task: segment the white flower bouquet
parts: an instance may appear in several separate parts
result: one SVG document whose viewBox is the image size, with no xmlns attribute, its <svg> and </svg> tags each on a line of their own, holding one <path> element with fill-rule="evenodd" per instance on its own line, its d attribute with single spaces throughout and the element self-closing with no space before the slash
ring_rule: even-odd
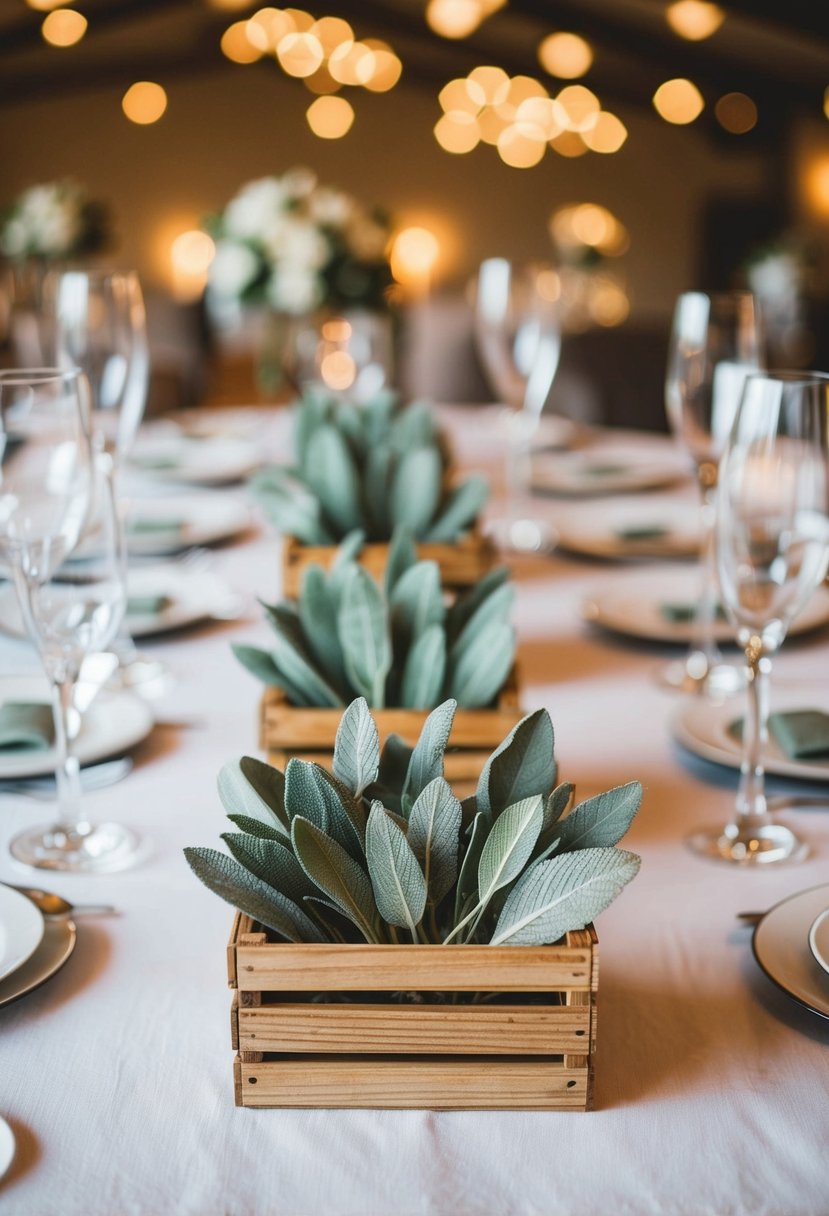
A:
<svg viewBox="0 0 829 1216">
<path fill-rule="evenodd" d="M 101 203 L 91 199 L 82 186 L 70 179 L 34 185 L 25 190 L 7 207 L 0 212 L 0 253 L 14 262 L 41 260 L 45 262 L 60 261 L 97 252 L 109 243 L 110 235 L 108 212 Z"/>
<path fill-rule="evenodd" d="M 380 310 L 387 306 L 387 292 L 392 280 L 388 261 L 389 222 L 381 212 L 364 208 L 349 194 L 319 185 L 313 172 L 298 167 L 279 176 L 270 176 L 247 183 L 229 202 L 221 215 L 209 218 L 204 225 L 216 242 L 216 251 L 209 273 L 208 290 L 218 304 L 228 302 L 264 306 L 277 313 L 300 317 L 322 307 L 336 308 L 357 307 Z"/>
</svg>

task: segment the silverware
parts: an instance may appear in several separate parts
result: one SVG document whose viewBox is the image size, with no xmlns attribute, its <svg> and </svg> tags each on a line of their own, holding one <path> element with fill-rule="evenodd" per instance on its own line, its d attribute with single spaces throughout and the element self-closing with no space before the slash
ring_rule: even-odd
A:
<svg viewBox="0 0 829 1216">
<path fill-rule="evenodd" d="M 743 911 L 737 913 L 738 919 L 749 925 L 757 925 L 763 919 L 766 914 L 765 912 L 753 911 Z"/>
<path fill-rule="evenodd" d="M 31 900 L 44 916 L 49 918 L 73 915 L 117 915 L 117 911 L 112 905 L 74 904 L 55 893 L 36 888 L 4 883 L 3 885 L 21 893 Z"/>
<path fill-rule="evenodd" d="M 123 779 L 133 768 L 133 760 L 127 755 L 98 764 L 89 766 L 80 770 L 81 790 L 88 791 L 98 789 L 114 784 Z M 56 795 L 56 783 L 53 774 L 49 775 L 0 779 L 0 793 L 20 794 L 46 801 L 53 801 Z"/>
</svg>

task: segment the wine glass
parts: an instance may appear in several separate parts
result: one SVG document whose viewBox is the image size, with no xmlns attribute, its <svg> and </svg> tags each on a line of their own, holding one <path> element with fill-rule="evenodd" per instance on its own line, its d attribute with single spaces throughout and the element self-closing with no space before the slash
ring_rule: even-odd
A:
<svg viewBox="0 0 829 1216">
<path fill-rule="evenodd" d="M 663 683 L 688 691 L 705 692 L 720 695 L 739 689 L 743 675 L 734 665 L 724 664 L 714 636 L 718 602 L 713 536 L 719 460 L 731 426 L 747 375 L 760 368 L 760 329 L 754 297 L 746 292 L 703 293 L 691 291 L 680 296 L 675 307 L 665 386 L 666 409 L 671 429 L 692 457 L 701 496 L 701 533 L 702 579 L 689 652 L 683 661 L 669 665 L 661 677 Z"/>
<path fill-rule="evenodd" d="M 541 519 L 527 515 L 526 502 L 529 493 L 531 444 L 558 368 L 561 344 L 561 333 L 556 303 L 557 279 L 551 268 L 540 265 L 516 266 L 501 257 L 484 260 L 479 269 L 475 294 L 475 338 L 488 379 L 507 409 L 506 486 L 507 496 L 506 519 L 495 527 L 503 548 L 519 551 L 537 551 L 549 547 L 551 537 L 549 526 Z"/>
<path fill-rule="evenodd" d="M 128 829 L 112 824 L 93 826 L 83 815 L 80 804 L 79 767 L 72 745 L 77 715 L 72 703 L 82 658 L 109 642 L 124 612 L 126 592 L 123 544 L 110 480 L 92 449 L 88 425 L 89 389 L 83 373 L 46 370 L 0 372 L 0 550 L 12 574 L 23 618 L 52 687 L 59 819 L 55 824 L 26 831 L 12 840 L 10 850 L 19 861 L 41 868 L 75 871 L 114 869 L 128 863 L 137 841 Z M 89 538 L 94 547 L 81 565 L 67 562 L 77 545 Z"/>
<path fill-rule="evenodd" d="M 764 788 L 763 749 L 768 737 L 769 683 L 772 659 L 785 638 L 790 623 L 826 575 L 829 558 L 829 378 L 805 373 L 771 373 L 749 376 L 722 460 L 716 522 L 716 554 L 723 603 L 745 652 L 747 671 L 747 710 L 743 725 L 741 774 L 733 817 L 724 827 L 695 834 L 689 842 L 694 850 L 707 856 L 750 865 L 802 859 L 808 849 L 791 829 L 774 821 L 768 809 Z"/>
<path fill-rule="evenodd" d="M 43 323 L 47 348 L 53 348 L 57 365 L 79 367 L 86 373 L 92 388 L 92 436 L 95 449 L 104 455 L 103 467 L 113 481 L 113 493 L 118 503 L 117 479 L 124 460 L 134 441 L 144 412 L 149 372 L 145 311 L 139 280 L 134 272 L 72 270 L 50 272 L 44 284 Z M 119 659 L 117 676 L 123 686 L 157 686 L 163 673 L 162 664 L 141 657 L 123 624 L 111 648 Z"/>
</svg>

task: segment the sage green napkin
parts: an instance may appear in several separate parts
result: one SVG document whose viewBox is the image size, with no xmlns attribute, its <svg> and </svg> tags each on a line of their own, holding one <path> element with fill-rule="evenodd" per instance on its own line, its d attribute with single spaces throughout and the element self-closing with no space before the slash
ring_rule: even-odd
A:
<svg viewBox="0 0 829 1216">
<path fill-rule="evenodd" d="M 136 467 L 150 471 L 162 471 L 171 470 L 179 467 L 180 461 L 178 458 L 170 456 L 153 456 L 149 455 L 143 456 L 139 455 L 130 457 L 130 463 Z"/>
<path fill-rule="evenodd" d="M 692 622 L 697 615 L 698 607 L 696 603 L 683 603 L 675 602 L 660 604 L 660 613 L 668 621 L 676 624 Z M 716 605 L 715 618 L 721 620 L 726 620 L 725 611 L 721 605 Z"/>
<path fill-rule="evenodd" d="M 606 463 L 585 464 L 582 471 L 585 476 L 598 478 L 612 476 L 617 476 L 627 471 L 627 466 L 622 464 Z"/>
<path fill-rule="evenodd" d="M 159 594 L 157 595 L 142 595 L 128 596 L 126 610 L 127 616 L 158 616 L 174 602 L 170 596 Z"/>
<path fill-rule="evenodd" d="M 769 719 L 769 728 L 775 739 L 786 755 L 791 759 L 829 758 L 829 714 L 815 708 L 771 713 Z"/>
<path fill-rule="evenodd" d="M 0 750 L 47 750 L 54 742 L 54 724 L 52 708 L 49 704 L 29 702 L 6 702 L 0 708 Z"/>
<path fill-rule="evenodd" d="M 670 535 L 670 530 L 664 526 L 656 524 L 625 527 L 616 530 L 615 534 L 618 539 L 632 542 L 662 539 Z"/>
<path fill-rule="evenodd" d="M 135 534 L 140 534 L 164 532 L 180 532 L 184 525 L 185 521 L 179 518 L 149 517 L 144 517 L 128 521 L 127 532 Z"/>
</svg>

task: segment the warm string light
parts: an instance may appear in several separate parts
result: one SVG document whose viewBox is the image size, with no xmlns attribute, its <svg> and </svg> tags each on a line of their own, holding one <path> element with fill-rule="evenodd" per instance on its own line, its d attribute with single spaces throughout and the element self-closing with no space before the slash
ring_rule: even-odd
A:
<svg viewBox="0 0 829 1216">
<path fill-rule="evenodd" d="M 390 252 L 390 267 L 394 279 L 412 294 L 425 294 L 430 285 L 433 272 L 440 255 L 440 245 L 438 239 L 433 232 L 423 226 L 412 226 L 400 231 L 393 240 Z"/>
<path fill-rule="evenodd" d="M 375 93 L 386 92 L 396 85 L 402 73 L 402 63 L 389 45 L 380 39 L 358 40 L 349 22 L 340 17 L 325 16 L 318 19 L 301 9 L 266 7 L 258 10 L 249 18 L 232 23 L 222 35 L 221 48 L 226 57 L 237 64 L 249 64 L 271 55 L 287 75 L 302 81 L 317 98 L 307 109 L 306 117 L 311 130 L 322 139 L 338 139 L 349 131 L 354 120 L 354 109 L 346 99 L 333 96 L 343 87 L 360 87 Z M 235 0 L 231 0 L 227 7 L 235 7 Z"/>
<path fill-rule="evenodd" d="M 482 24 L 484 20 L 505 5 L 506 0 L 429 0 L 425 14 L 426 20 L 431 29 L 440 36 L 455 40 L 469 36 Z"/>
<path fill-rule="evenodd" d="M 653 105 L 661 117 L 667 122 L 677 125 L 686 125 L 692 123 L 700 114 L 704 107 L 704 101 L 700 92 L 692 82 L 683 78 L 677 78 L 665 82 L 657 89 L 653 97 Z"/>
<path fill-rule="evenodd" d="M 758 112 L 757 107 L 753 100 L 745 94 L 740 92 L 730 92 L 719 98 L 714 107 L 715 116 L 722 127 L 731 134 L 741 135 L 750 131 L 756 126 L 758 119 Z"/>
<path fill-rule="evenodd" d="M 44 18 L 41 28 L 42 36 L 46 42 L 53 46 L 63 48 L 72 46 L 79 42 L 85 35 L 88 24 L 87 19 L 78 11 L 67 8 L 55 8 Z"/>
<path fill-rule="evenodd" d="M 706 0 L 677 0 L 665 10 L 666 20 L 676 33 L 687 40 L 700 41 L 712 36 L 720 27 L 725 19 L 725 11 L 717 5 Z"/>
<path fill-rule="evenodd" d="M 627 129 L 618 117 L 602 109 L 598 97 L 583 85 L 568 85 L 552 98 L 542 83 L 529 75 L 512 77 L 497 66 L 476 67 L 467 77 L 450 81 L 440 92 L 439 100 L 443 113 L 434 128 L 435 139 L 444 150 L 455 155 L 469 153 L 481 142 L 495 146 L 503 162 L 515 168 L 530 168 L 540 162 L 548 147 L 566 157 L 580 156 L 590 151 L 606 154 L 619 151 L 627 136 Z"/>
<path fill-rule="evenodd" d="M 167 109 L 167 94 L 162 86 L 154 82 L 142 81 L 133 84 L 125 93 L 122 99 L 122 108 L 125 115 L 131 122 L 140 125 L 150 125 L 159 120 Z"/>
<path fill-rule="evenodd" d="M 595 258 L 617 258 L 627 251 L 630 241 L 627 229 L 607 208 L 595 203 L 581 203 L 561 206 L 549 218 L 549 232 L 558 254 L 559 269 L 549 272 L 553 280 L 549 286 L 561 301 L 562 320 L 569 332 L 583 331 L 594 325 L 614 327 L 625 321 L 629 315 L 630 303 L 623 280 L 616 271 L 607 268 Z"/>
<path fill-rule="evenodd" d="M 593 60 L 592 46 L 583 38 L 573 33 L 559 32 L 550 35 L 543 40 L 538 49 L 538 57 L 542 67 L 550 74 L 565 79 L 574 79 L 584 75 L 591 67 Z"/>
<path fill-rule="evenodd" d="M 215 245 L 209 234 L 197 229 L 193 229 L 180 233 L 172 242 L 170 248 L 170 261 L 172 276 L 172 287 L 175 298 L 183 302 L 191 302 L 201 297 L 207 282 L 208 269 L 215 253 Z"/>
</svg>

